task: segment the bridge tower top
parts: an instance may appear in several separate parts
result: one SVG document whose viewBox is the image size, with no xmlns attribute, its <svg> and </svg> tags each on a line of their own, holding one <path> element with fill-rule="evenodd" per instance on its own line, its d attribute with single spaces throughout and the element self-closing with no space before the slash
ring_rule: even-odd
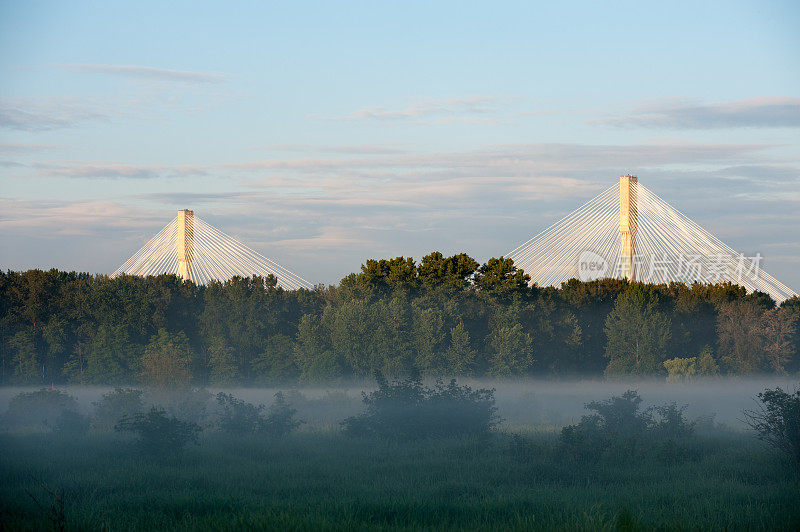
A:
<svg viewBox="0 0 800 532">
<path fill-rule="evenodd" d="M 637 215 L 638 197 L 637 193 L 638 177 L 627 174 L 620 177 L 620 251 L 621 255 L 620 262 L 622 276 L 630 281 L 636 280 L 636 266 L 635 262 L 636 252 L 635 248 L 637 227 Z"/>
<path fill-rule="evenodd" d="M 178 257 L 178 276 L 185 281 L 192 281 L 192 267 L 194 236 L 194 212 L 188 209 L 178 210 L 178 215 L 177 219 L 178 223 L 177 253 Z"/>
</svg>

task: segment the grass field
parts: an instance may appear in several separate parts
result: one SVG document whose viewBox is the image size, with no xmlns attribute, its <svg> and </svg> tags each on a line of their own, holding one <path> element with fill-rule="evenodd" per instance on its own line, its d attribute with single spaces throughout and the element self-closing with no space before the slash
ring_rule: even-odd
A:
<svg viewBox="0 0 800 532">
<path fill-rule="evenodd" d="M 519 437 L 503 433 L 481 440 L 464 439 L 405 442 L 350 439 L 335 431 L 305 431 L 274 442 L 257 436 L 234 439 L 210 434 L 180 455 L 157 458 L 141 456 L 116 435 L 90 435 L 67 440 L 54 434 L 0 435 L 0 518 L 4 529 L 48 529 L 61 524 L 49 512 L 53 499 L 44 488 L 65 494 L 63 521 L 67 529 L 94 530 L 307 529 L 400 530 L 437 529 L 757 529 L 800 529 L 800 492 L 797 472 L 751 437 L 735 433 L 699 437 L 678 457 L 668 448 L 656 448 L 641 458 L 603 459 L 582 464 L 561 451 L 555 433 L 529 433 Z"/>
</svg>

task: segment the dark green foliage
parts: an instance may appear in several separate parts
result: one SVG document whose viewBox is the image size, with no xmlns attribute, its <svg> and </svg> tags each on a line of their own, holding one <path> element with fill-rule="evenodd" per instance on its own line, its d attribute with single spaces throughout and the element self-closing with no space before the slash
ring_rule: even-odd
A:
<svg viewBox="0 0 800 532">
<path fill-rule="evenodd" d="M 774 389 L 768 389 L 758 394 L 760 405 L 759 410 L 745 412 L 746 421 L 751 428 L 757 432 L 759 438 L 788 456 L 796 465 L 800 465 L 800 389 L 791 394 L 778 387 Z"/>
<path fill-rule="evenodd" d="M 198 424 L 191 421 L 183 421 L 173 416 L 168 416 L 164 409 L 154 406 L 146 413 L 138 413 L 125 417 L 116 425 L 115 429 L 120 432 L 128 432 L 136 435 L 139 448 L 146 453 L 158 455 L 173 454 L 182 451 L 188 443 L 198 443 L 198 438 L 201 428 Z"/>
<path fill-rule="evenodd" d="M 374 436 L 401 439 L 411 439 L 474 436 L 486 436 L 499 422 L 494 397 L 494 390 L 486 389 L 473 390 L 468 386 L 459 386 L 454 378 L 447 385 L 438 379 L 433 387 L 424 386 L 419 375 L 390 382 L 379 372 L 375 374 L 379 389 L 369 394 L 363 393 L 363 401 L 366 406 L 365 413 L 347 419 L 341 423 L 346 433 L 355 436 Z"/>
<path fill-rule="evenodd" d="M 266 411 L 266 415 L 262 415 L 265 410 L 264 404 L 257 406 L 239 399 L 230 394 L 218 393 L 216 399 L 222 411 L 219 416 L 219 428 L 224 432 L 237 435 L 260 433 L 273 437 L 284 437 L 301 425 L 303 421 L 295 419 L 297 410 L 290 405 L 282 392 L 278 392 L 274 396 L 275 400 Z"/>
<path fill-rule="evenodd" d="M 261 420 L 260 430 L 269 436 L 276 437 L 282 437 L 287 435 L 305 422 L 304 421 L 295 419 L 297 410 L 291 406 L 284 396 L 283 392 L 277 392 L 274 397 L 274 402 L 270 405 L 265 418 Z"/>
<path fill-rule="evenodd" d="M 667 315 L 659 309 L 659 295 L 641 284 L 633 284 L 617 298 L 616 303 L 606 319 L 605 329 L 607 341 L 606 348 L 606 357 L 610 360 L 605 372 L 610 375 L 631 374 L 658 374 L 664 371 L 663 364 L 667 357 L 667 350 L 671 335 L 671 323 Z"/>
<path fill-rule="evenodd" d="M 262 421 L 261 412 L 265 409 L 264 405 L 260 405 L 256 406 L 239 399 L 230 394 L 219 392 L 216 397 L 216 401 L 222 410 L 219 416 L 219 426 L 222 431 L 237 435 L 256 433 L 261 427 Z"/>
<path fill-rule="evenodd" d="M 653 407 L 652 410 L 659 418 L 651 428 L 657 437 L 675 439 L 688 437 L 694 435 L 695 426 L 695 422 L 687 420 L 684 415 L 687 405 L 679 406 L 674 402 L 663 405 Z"/>
<path fill-rule="evenodd" d="M 44 388 L 37 391 L 20 393 L 11 399 L 8 409 L 3 418 L 3 425 L 7 428 L 17 430 L 28 429 L 35 430 L 52 429 L 62 414 L 68 411 L 78 415 L 78 407 L 76 399 L 62 390 Z"/>
<path fill-rule="evenodd" d="M 490 258 L 488 262 L 480 267 L 477 271 L 474 278 L 474 283 L 477 288 L 498 296 L 509 297 L 515 294 L 526 294 L 529 290 L 528 283 L 531 277 L 523 271 L 515 267 L 512 259 L 501 257 L 499 259 L 495 258 Z"/>
<path fill-rule="evenodd" d="M 367 377 L 377 370 L 392 377 L 418 371 L 427 377 L 462 375 L 483 376 L 560 376 L 580 374 L 666 374 L 665 360 L 681 378 L 708 373 L 790 373 L 799 369 L 800 303 L 790 299 L 778 308 L 761 294 L 750 294 L 735 285 L 653 285 L 610 279 L 585 282 L 571 280 L 558 287 L 529 287 L 528 276 L 505 257 L 493 258 L 481 265 L 464 253 L 448 256 L 435 251 L 416 263 L 412 257 L 369 260 L 335 287 L 288 291 L 278 287 L 274 277 L 235 278 L 199 287 L 170 275 L 142 278 L 130 276 L 111 277 L 57 271 L 0 272 L 0 384 L 92 383 L 97 384 L 141 383 L 161 387 L 269 383 L 326 383 Z"/>
<path fill-rule="evenodd" d="M 655 448 L 657 452 L 666 449 L 665 453 L 671 459 L 682 453 L 677 444 L 694 435 L 694 424 L 686 420 L 684 416 L 685 406 L 678 407 L 676 402 L 641 410 L 642 399 L 636 391 L 628 390 L 620 396 L 615 396 L 603 401 L 593 401 L 585 405 L 586 409 L 596 413 L 587 416 L 583 416 L 580 423 L 564 427 L 561 433 L 561 442 L 565 449 L 583 461 L 595 461 L 600 458 L 627 459 L 635 458 L 648 449 Z"/>
<path fill-rule="evenodd" d="M 92 421 L 92 425 L 95 429 L 103 431 L 111 431 L 118 422 L 124 417 L 140 413 L 144 410 L 144 403 L 142 399 L 143 391 L 141 390 L 128 388 L 115 388 L 115 390 L 102 395 L 102 400 L 92 403 L 95 408 Z"/>
</svg>

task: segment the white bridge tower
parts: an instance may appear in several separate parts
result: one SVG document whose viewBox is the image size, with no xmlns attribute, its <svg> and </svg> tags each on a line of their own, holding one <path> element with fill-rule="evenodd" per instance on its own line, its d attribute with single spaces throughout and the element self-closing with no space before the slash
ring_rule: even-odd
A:
<svg viewBox="0 0 800 532">
<path fill-rule="evenodd" d="M 637 228 L 637 186 L 638 180 L 636 176 L 626 175 L 620 177 L 619 199 L 620 233 L 620 258 L 621 276 L 630 281 L 636 281 L 636 249 L 635 245 Z"/>
<path fill-rule="evenodd" d="M 190 281 L 193 279 L 192 270 L 193 246 L 194 234 L 194 212 L 188 209 L 178 210 L 178 227 L 177 250 L 179 267 L 178 270 L 178 276 L 184 281 Z"/>
</svg>

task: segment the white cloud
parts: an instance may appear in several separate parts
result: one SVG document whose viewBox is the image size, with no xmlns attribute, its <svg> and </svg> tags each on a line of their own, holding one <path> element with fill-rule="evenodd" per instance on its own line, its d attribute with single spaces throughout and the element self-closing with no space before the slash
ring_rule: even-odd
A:
<svg viewBox="0 0 800 532">
<path fill-rule="evenodd" d="M 116 65 L 100 64 L 73 63 L 61 65 L 66 70 L 82 73 L 91 73 L 154 80 L 199 83 L 217 83 L 225 80 L 227 76 L 222 73 L 216 72 L 194 71 L 158 68 L 135 65 Z"/>
<path fill-rule="evenodd" d="M 725 103 L 711 104 L 673 103 L 658 102 L 636 108 L 627 115 L 598 120 L 591 123 L 621 127 L 689 129 L 738 128 L 756 127 L 763 128 L 800 128 L 800 97 L 762 97 Z"/>
<path fill-rule="evenodd" d="M 342 116 L 333 116 L 311 115 L 312 118 L 337 121 L 359 121 L 368 120 L 385 122 L 406 121 L 414 123 L 445 123 L 462 122 L 485 123 L 500 123 L 497 118 L 483 116 L 497 113 L 501 100 L 495 97 L 485 96 L 470 96 L 453 98 L 420 100 L 399 108 L 389 108 L 382 106 L 372 106 L 362 108 Z"/>
</svg>

